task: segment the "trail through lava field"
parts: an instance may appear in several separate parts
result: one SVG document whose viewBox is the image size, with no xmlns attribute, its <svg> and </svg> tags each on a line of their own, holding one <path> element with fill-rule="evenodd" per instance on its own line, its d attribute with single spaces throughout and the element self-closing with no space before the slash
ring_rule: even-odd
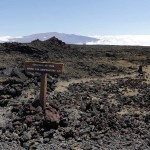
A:
<svg viewBox="0 0 150 150">
<path fill-rule="evenodd" d="M 0 135 L 0 149 L 17 149 L 15 150 L 31 149 L 46 150 L 44 149 L 65 150 L 80 150 L 127 149 L 138 149 L 145 150 L 150 149 L 150 47 L 128 46 L 111 46 L 97 45 L 93 46 L 81 45 L 68 45 L 54 37 L 46 41 L 42 41 L 36 40 L 30 43 L 23 44 L 19 43 L 6 43 L 0 44 Z M 52 61 L 64 63 L 64 73 L 58 77 L 54 75 L 48 75 L 47 88 L 47 103 L 44 111 L 39 104 L 40 82 L 40 73 L 29 73 L 25 71 L 24 66 L 25 61 L 37 61 Z M 139 66 L 142 66 L 142 73 L 138 73 Z"/>
</svg>

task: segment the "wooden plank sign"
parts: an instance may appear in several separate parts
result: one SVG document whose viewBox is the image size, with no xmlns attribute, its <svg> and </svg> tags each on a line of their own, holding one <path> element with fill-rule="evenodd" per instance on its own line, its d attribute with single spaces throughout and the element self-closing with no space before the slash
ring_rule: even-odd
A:
<svg viewBox="0 0 150 150">
<path fill-rule="evenodd" d="M 63 63 L 46 62 L 31 61 L 27 61 L 29 62 L 25 62 L 25 70 L 28 72 L 36 72 L 41 73 L 41 80 L 40 95 L 40 103 L 43 109 L 45 109 L 46 105 L 46 100 L 47 84 L 47 73 L 51 74 L 55 74 L 57 75 L 62 74 L 63 70 L 63 65 L 64 67 Z"/>
<path fill-rule="evenodd" d="M 37 62 L 29 61 L 25 63 L 25 67 L 26 71 L 30 72 L 34 72 L 45 73 L 55 74 L 59 75 L 57 74 L 62 74 L 63 70 L 63 63 L 59 63 L 47 62 Z"/>
</svg>

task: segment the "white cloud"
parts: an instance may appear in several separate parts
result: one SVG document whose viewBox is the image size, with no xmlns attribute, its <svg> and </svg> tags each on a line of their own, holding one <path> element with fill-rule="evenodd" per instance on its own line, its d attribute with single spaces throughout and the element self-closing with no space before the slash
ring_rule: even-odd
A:
<svg viewBox="0 0 150 150">
<path fill-rule="evenodd" d="M 94 37 L 100 40 L 96 41 L 97 42 L 89 42 L 85 44 L 90 45 L 94 44 L 93 45 L 99 44 L 98 45 L 100 44 L 105 45 L 135 45 L 146 46 L 150 46 L 150 35 L 106 35 L 104 36 L 99 35 L 95 36 L 90 36 L 93 37 Z"/>
<path fill-rule="evenodd" d="M 11 39 L 18 38 L 22 38 L 22 36 L 14 36 L 16 37 L 8 36 L 0 36 L 0 42 L 9 42 L 10 40 L 15 41 Z"/>
<path fill-rule="evenodd" d="M 8 42 L 9 40 L 10 39 L 13 37 L 9 36 L 0 36 L 0 41 L 3 42 Z"/>
</svg>

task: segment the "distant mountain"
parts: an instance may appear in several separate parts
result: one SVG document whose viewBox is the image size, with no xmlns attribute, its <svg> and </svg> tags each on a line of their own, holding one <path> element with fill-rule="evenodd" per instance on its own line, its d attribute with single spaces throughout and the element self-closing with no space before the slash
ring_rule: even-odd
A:
<svg viewBox="0 0 150 150">
<path fill-rule="evenodd" d="M 32 41 L 39 39 L 40 41 L 44 41 L 49 39 L 53 37 L 55 37 L 64 42 L 68 44 L 79 44 L 96 45 L 129 45 L 146 46 L 150 46 L 150 35 L 100 35 L 89 37 L 91 36 L 86 36 L 71 34 L 60 33 L 54 32 L 49 32 L 47 33 L 42 33 L 25 36 L 19 37 L 4 36 L 0 36 L 0 43 L 7 42 L 16 42 L 25 43 L 29 43 Z"/>
<path fill-rule="evenodd" d="M 35 34 L 27 36 L 19 37 L 21 38 L 9 38 L 8 40 L 9 42 L 13 42 L 28 43 L 37 39 L 38 39 L 42 41 L 44 41 L 52 37 L 55 37 L 59 39 L 68 44 L 85 44 L 89 42 L 95 42 L 99 40 L 97 38 L 84 36 L 72 34 L 68 34 L 53 32 L 49 32 L 47 33 L 43 33 Z"/>
</svg>

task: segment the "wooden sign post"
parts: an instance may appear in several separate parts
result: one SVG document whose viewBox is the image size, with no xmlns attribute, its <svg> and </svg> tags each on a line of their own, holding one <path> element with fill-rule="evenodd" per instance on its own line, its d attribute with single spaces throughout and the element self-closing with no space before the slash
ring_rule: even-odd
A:
<svg viewBox="0 0 150 150">
<path fill-rule="evenodd" d="M 43 109 L 45 109 L 46 105 L 46 99 L 47 85 L 47 73 L 42 73 L 41 76 L 41 81 L 40 94 L 40 103 Z"/>
<path fill-rule="evenodd" d="M 57 75 L 62 74 L 63 70 L 63 63 L 59 63 L 47 62 L 39 62 L 27 61 L 29 62 L 25 62 L 25 70 L 28 72 L 34 72 L 34 73 L 36 72 L 41 73 L 41 80 L 40 95 L 40 105 L 41 105 L 44 110 L 46 106 L 46 100 L 47 84 L 47 73 L 54 74 L 52 75 L 56 74 Z"/>
</svg>

